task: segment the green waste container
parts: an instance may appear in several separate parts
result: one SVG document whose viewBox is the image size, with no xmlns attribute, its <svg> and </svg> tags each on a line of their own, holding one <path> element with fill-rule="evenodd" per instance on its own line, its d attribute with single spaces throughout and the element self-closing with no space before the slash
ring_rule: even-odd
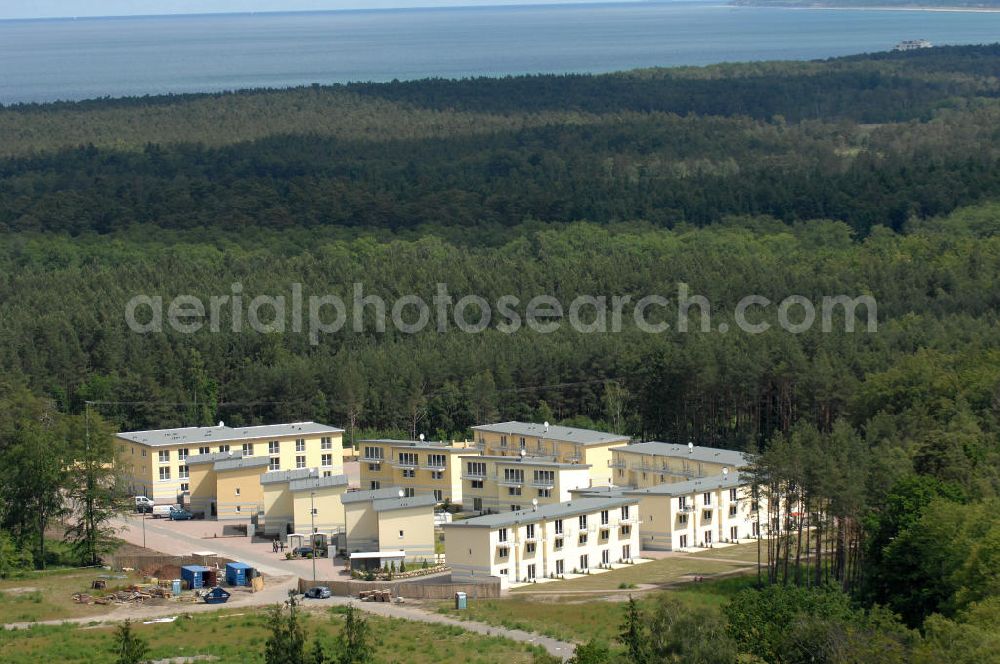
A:
<svg viewBox="0 0 1000 664">
<path fill-rule="evenodd" d="M 455 595 L 455 606 L 456 610 L 463 610 L 467 608 L 467 594 L 464 592 L 457 592 Z"/>
</svg>

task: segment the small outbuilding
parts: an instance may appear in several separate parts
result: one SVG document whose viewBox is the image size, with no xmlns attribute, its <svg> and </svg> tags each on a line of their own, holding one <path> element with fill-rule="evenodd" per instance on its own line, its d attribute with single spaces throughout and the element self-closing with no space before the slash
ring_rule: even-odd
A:
<svg viewBox="0 0 1000 664">
<path fill-rule="evenodd" d="M 181 580 L 185 583 L 188 589 L 196 589 L 215 585 L 215 570 L 206 566 L 196 565 L 181 566 Z"/>
<path fill-rule="evenodd" d="M 226 564 L 226 581 L 229 586 L 246 586 L 250 585 L 252 576 L 252 567 L 243 562 L 231 562 Z"/>
<path fill-rule="evenodd" d="M 390 565 L 398 569 L 400 565 L 406 558 L 406 552 L 402 550 L 395 551 L 357 552 L 350 554 L 350 566 L 352 571 L 364 572 L 369 570 L 373 571 L 390 567 Z"/>
</svg>

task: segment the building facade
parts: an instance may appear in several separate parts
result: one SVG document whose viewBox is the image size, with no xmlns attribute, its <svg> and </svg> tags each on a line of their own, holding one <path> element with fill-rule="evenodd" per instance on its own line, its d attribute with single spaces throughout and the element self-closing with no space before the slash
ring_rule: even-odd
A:
<svg viewBox="0 0 1000 664">
<path fill-rule="evenodd" d="M 560 463 L 589 465 L 593 485 L 608 485 L 613 479 L 610 466 L 611 458 L 611 448 L 628 444 L 630 437 L 609 433 L 579 428 L 512 421 L 503 423 L 482 425 L 473 427 L 477 450 L 488 456 L 517 456 L 523 449 L 530 456 L 552 457 Z"/>
<path fill-rule="evenodd" d="M 292 497 L 293 509 L 293 530 L 298 533 L 321 533 L 329 535 L 344 532 L 346 523 L 344 506 L 341 499 L 348 489 L 348 477 L 344 475 L 325 476 L 291 480 L 287 485 Z"/>
<path fill-rule="evenodd" d="M 464 455 L 460 457 L 462 472 L 461 476 L 464 511 L 485 512 L 518 511 L 531 505 L 533 500 L 537 500 L 537 504 L 545 505 L 568 501 L 571 497 L 570 491 L 591 486 L 591 468 L 588 464 L 560 463 L 552 457 Z"/>
<path fill-rule="evenodd" d="M 419 494 L 412 496 L 400 496 L 401 489 L 396 487 L 375 490 L 346 492 L 341 497 L 345 513 L 346 531 L 346 547 L 348 553 L 390 551 L 404 551 L 406 561 L 435 560 L 434 522 L 434 508 L 437 503 L 436 498 L 429 494 Z"/>
<path fill-rule="evenodd" d="M 362 489 L 371 490 L 402 488 L 407 495 L 430 494 L 440 503 L 447 501 L 460 506 L 463 502 L 463 490 L 459 455 L 470 451 L 464 443 L 453 443 L 380 439 L 359 441 L 360 467 L 360 485 Z"/>
<path fill-rule="evenodd" d="M 217 426 L 168 429 L 119 433 L 116 437 L 124 472 L 134 495 L 146 495 L 157 503 L 180 503 L 191 492 L 189 458 L 214 453 L 239 452 L 241 456 L 266 458 L 269 471 L 316 467 L 322 475 L 343 475 L 342 429 L 312 422 L 230 428 L 221 423 Z"/>
<path fill-rule="evenodd" d="M 452 571 L 453 581 L 472 582 L 498 576 L 503 586 L 518 582 L 531 582 L 540 578 L 559 578 L 566 574 L 583 573 L 590 569 L 628 561 L 639 556 L 641 509 L 638 497 L 620 495 L 596 498 L 587 497 L 515 512 L 506 512 L 445 524 L 446 560 Z"/>
<path fill-rule="evenodd" d="M 667 483 L 679 482 L 722 474 L 724 469 L 735 471 L 749 464 L 749 458 L 742 452 L 694 445 L 682 445 L 651 441 L 612 448 L 609 466 L 613 472 L 613 483 L 617 486 L 628 486 L 638 488 L 645 488 Z"/>
<path fill-rule="evenodd" d="M 262 475 L 260 479 L 263 497 L 263 533 L 268 536 L 276 536 L 295 532 L 295 508 L 294 497 L 288 486 L 291 481 L 306 479 L 317 476 L 317 470 L 307 468 L 276 471 L 270 471 Z"/>
</svg>

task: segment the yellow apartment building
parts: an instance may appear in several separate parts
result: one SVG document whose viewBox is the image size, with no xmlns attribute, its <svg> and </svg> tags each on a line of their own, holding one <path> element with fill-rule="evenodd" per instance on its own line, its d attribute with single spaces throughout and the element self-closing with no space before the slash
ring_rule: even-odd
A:
<svg viewBox="0 0 1000 664">
<path fill-rule="evenodd" d="M 502 587 L 519 582 L 529 582 L 541 578 L 558 578 L 570 573 L 583 573 L 590 569 L 630 561 L 640 553 L 639 528 L 641 509 L 638 497 L 620 496 L 594 498 L 586 497 L 525 510 L 487 515 L 444 525 L 446 561 L 452 572 L 452 580 L 460 582 L 476 582 L 491 577 L 499 577 Z"/>
<path fill-rule="evenodd" d="M 193 512 L 203 514 L 207 518 L 216 518 L 220 520 L 249 520 L 263 509 L 263 495 L 259 477 L 267 470 L 268 460 L 264 457 L 243 456 L 241 452 L 223 452 L 189 457 L 188 462 L 190 470 L 190 507 Z"/>
<path fill-rule="evenodd" d="M 294 479 L 288 482 L 287 486 L 293 502 L 293 528 L 296 533 L 321 533 L 329 535 L 344 532 L 346 523 L 345 510 L 341 498 L 348 491 L 348 478 L 345 474 L 323 477 L 312 477 L 301 479 Z"/>
<path fill-rule="evenodd" d="M 346 531 L 346 548 L 348 553 L 403 551 L 407 561 L 426 560 L 433 563 L 435 557 L 434 520 L 434 508 L 437 502 L 434 496 L 429 494 L 420 494 L 412 496 L 400 496 L 401 488 L 384 488 L 376 490 L 346 492 L 341 497 L 345 513 Z"/>
<path fill-rule="evenodd" d="M 749 458 L 743 452 L 692 445 L 683 445 L 652 441 L 612 448 L 609 466 L 613 472 L 613 485 L 644 488 L 722 474 L 723 470 L 736 471 L 749 464 Z"/>
<path fill-rule="evenodd" d="M 591 467 L 587 464 L 557 462 L 553 457 L 463 455 L 459 457 L 461 464 L 462 494 L 465 498 L 463 507 L 466 511 L 487 512 L 517 511 L 532 504 L 533 499 L 541 506 L 570 500 L 572 490 L 591 487 Z"/>
<path fill-rule="evenodd" d="M 260 479 L 263 495 L 263 531 L 265 535 L 271 536 L 295 533 L 295 508 L 293 495 L 288 486 L 291 481 L 306 479 L 319 476 L 316 469 L 305 468 L 275 471 L 270 471 L 263 474 Z"/>
<path fill-rule="evenodd" d="M 591 479 L 594 485 L 608 485 L 612 479 L 611 466 L 611 448 L 628 444 L 630 440 L 628 436 L 572 427 L 511 421 L 502 423 L 473 426 L 477 448 L 486 456 L 505 456 L 518 455 L 522 449 L 529 456 L 553 457 L 559 463 L 576 463 L 590 466 Z"/>
<path fill-rule="evenodd" d="M 323 475 L 343 475 L 343 429 L 313 422 L 309 422 L 230 428 L 220 422 L 218 426 L 181 428 L 118 433 L 116 438 L 126 477 L 134 494 L 147 496 L 156 502 L 170 504 L 182 502 L 191 491 L 189 458 L 219 452 L 240 452 L 242 456 L 267 458 L 269 470 L 316 468 Z"/>
<path fill-rule="evenodd" d="M 425 494 L 433 495 L 438 503 L 446 501 L 460 505 L 463 501 L 461 473 L 461 465 L 458 460 L 458 455 L 471 451 L 464 442 L 451 444 L 443 442 L 380 439 L 359 441 L 360 465 L 360 486 L 368 490 L 403 488 L 407 495 Z"/>
</svg>

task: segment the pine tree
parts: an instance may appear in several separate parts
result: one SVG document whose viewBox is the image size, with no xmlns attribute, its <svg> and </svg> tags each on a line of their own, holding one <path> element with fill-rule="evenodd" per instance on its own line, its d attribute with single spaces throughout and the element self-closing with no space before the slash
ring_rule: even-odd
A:
<svg viewBox="0 0 1000 664">
<path fill-rule="evenodd" d="M 645 664 L 648 660 L 646 652 L 646 642 L 643 624 L 643 617 L 635 599 L 630 595 L 626 608 L 626 612 L 624 621 L 620 628 L 619 641 L 627 648 L 627 658 L 630 664 Z"/>
<path fill-rule="evenodd" d="M 115 652 L 119 655 L 116 660 L 117 664 L 138 664 L 146 659 L 149 651 L 147 643 L 133 633 L 131 621 L 127 620 L 117 628 L 115 640 L 116 644 Z"/>
</svg>

